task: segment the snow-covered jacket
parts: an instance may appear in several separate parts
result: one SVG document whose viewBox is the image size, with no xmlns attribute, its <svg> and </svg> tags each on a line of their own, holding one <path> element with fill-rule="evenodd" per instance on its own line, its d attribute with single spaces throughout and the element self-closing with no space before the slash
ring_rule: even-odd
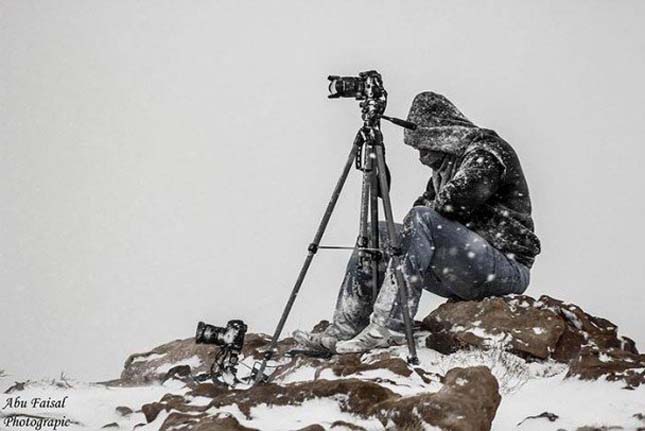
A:
<svg viewBox="0 0 645 431">
<path fill-rule="evenodd" d="M 528 187 L 517 155 L 511 146 L 492 130 L 477 127 L 470 121 L 449 101 L 444 96 L 431 92 L 424 92 L 415 97 L 407 119 L 419 125 L 415 131 L 405 129 L 404 142 L 420 151 L 420 160 L 434 170 L 425 192 L 414 204 L 430 206 L 446 217 L 460 222 L 483 237 L 493 246 L 507 255 L 530 268 L 533 264 L 536 255 L 540 253 L 540 242 L 534 232 L 534 225 L 531 215 L 531 204 Z"/>
</svg>

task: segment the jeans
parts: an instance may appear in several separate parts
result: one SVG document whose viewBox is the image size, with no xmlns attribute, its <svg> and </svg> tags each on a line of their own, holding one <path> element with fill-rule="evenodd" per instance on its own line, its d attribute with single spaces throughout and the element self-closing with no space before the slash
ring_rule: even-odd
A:
<svg viewBox="0 0 645 431">
<path fill-rule="evenodd" d="M 396 224 L 397 234 L 401 234 L 401 266 L 408 295 L 408 307 L 412 318 L 416 313 L 423 289 L 444 297 L 465 300 L 471 300 L 514 293 L 519 294 L 524 292 L 528 286 L 530 278 L 529 268 L 507 256 L 490 245 L 485 239 L 456 221 L 448 220 L 429 207 L 416 206 L 412 208 L 406 216 L 403 225 Z M 379 287 L 376 301 L 372 300 L 372 275 L 370 265 L 360 265 L 358 252 L 354 251 L 349 261 L 336 304 L 333 320 L 334 326 L 343 338 L 351 338 L 367 326 L 371 321 L 394 331 L 402 332 L 404 328 L 402 313 L 391 261 L 387 255 L 379 262 L 379 280 L 384 280 Z M 385 222 L 379 222 L 381 249 L 388 236 Z"/>
</svg>

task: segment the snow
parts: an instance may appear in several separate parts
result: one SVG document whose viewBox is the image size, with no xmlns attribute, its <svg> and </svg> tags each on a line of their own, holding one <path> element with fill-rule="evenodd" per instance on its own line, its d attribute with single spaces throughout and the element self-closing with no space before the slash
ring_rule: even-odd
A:
<svg viewBox="0 0 645 431">
<path fill-rule="evenodd" d="M 192 368 L 196 368 L 203 364 L 201 360 L 197 355 L 195 355 L 185 360 L 183 360 L 177 363 L 167 363 L 158 367 L 157 372 L 161 374 L 166 373 L 172 368 L 176 366 L 183 365 L 188 365 Z"/>
<path fill-rule="evenodd" d="M 421 367 L 433 381 L 427 383 L 415 372 L 408 377 L 401 376 L 387 369 L 368 370 L 349 377 L 377 381 L 383 386 L 403 396 L 438 391 L 443 385 L 432 377 L 433 373 L 443 375 L 452 368 L 482 365 L 487 366 L 498 380 L 502 400 L 493 423 L 492 431 L 526 430 L 555 431 L 561 429 L 573 430 L 582 426 L 619 426 L 632 431 L 645 424 L 634 415 L 645 412 L 645 387 L 628 390 L 623 389 L 625 383 L 602 380 L 586 381 L 565 377 L 569 367 L 552 361 L 528 362 L 504 350 L 503 345 L 494 345 L 488 350 L 471 349 L 446 355 L 421 347 L 423 338 L 427 333 L 419 332 L 416 336 L 420 346 L 418 353 Z M 192 397 L 187 396 L 188 389 L 179 380 L 171 380 L 162 385 L 157 384 L 139 387 L 110 387 L 64 379 L 33 382 L 24 390 L 0 395 L 0 415 L 15 413 L 26 413 L 60 418 L 64 416 L 78 423 L 64 428 L 70 430 L 96 430 L 107 424 L 117 423 L 120 429 L 132 429 L 138 424 L 137 431 L 156 431 L 169 415 L 163 410 L 152 423 L 146 424 L 144 414 L 136 411 L 144 404 L 157 401 L 167 393 L 184 395 L 192 406 L 206 406 L 211 399 L 202 396 Z M 382 425 L 375 419 L 366 420 L 341 411 L 339 405 L 341 398 L 309 400 L 299 406 L 274 406 L 260 405 L 252 408 L 250 417 L 246 417 L 235 405 L 208 409 L 209 414 L 233 415 L 243 426 L 265 430 L 297 429 L 317 423 L 329 429 L 333 422 L 340 420 L 362 426 L 369 430 L 383 430 Z M 27 400 L 37 397 L 54 400 L 69 396 L 65 409 L 36 409 L 2 408 L 11 396 Z M 312 380 L 317 369 L 303 365 L 278 379 L 281 384 Z M 404 345 L 388 349 L 390 357 L 407 358 L 407 350 Z M 382 359 L 383 350 L 363 355 L 362 360 L 369 363 Z M 0 393 L 14 384 L 15 377 L 0 377 Z M 115 409 L 119 406 L 127 406 L 135 412 L 127 416 L 121 416 Z M 321 372 L 319 378 L 336 379 L 340 378 L 328 369 Z M 558 419 L 552 422 L 545 417 L 527 418 L 540 415 L 545 412 L 557 415 Z M 197 360 L 193 357 L 179 363 L 195 366 Z M 455 383 L 462 385 L 468 383 L 460 379 Z"/>
<path fill-rule="evenodd" d="M 104 385 L 65 380 L 44 380 L 28 385 L 25 390 L 12 392 L 8 394 L 3 393 L 15 382 L 9 377 L 0 378 L 0 419 L 4 421 L 6 415 L 14 413 L 21 414 L 40 415 L 50 417 L 66 417 L 79 424 L 71 423 L 69 427 L 59 428 L 67 430 L 97 430 L 107 424 L 115 422 L 123 429 L 132 429 L 137 423 L 146 423 L 143 413 L 133 413 L 127 417 L 121 416 L 115 409 L 119 406 L 126 406 L 136 410 L 146 403 L 157 401 L 165 394 L 171 391 L 177 393 L 186 393 L 185 388 L 179 389 L 161 385 L 152 385 L 141 387 L 108 387 Z M 58 399 L 69 396 L 64 409 L 46 409 L 37 408 L 17 409 L 7 408 L 2 410 L 9 398 L 18 396 L 22 399 L 29 400 L 36 397 Z M 157 429 L 149 426 L 137 430 L 152 430 Z M 5 423 L 0 421 L 0 429 L 4 429 Z M 163 422 L 163 418 L 161 422 L 155 421 L 159 425 Z M 63 384 L 60 388 L 56 383 Z"/>
<path fill-rule="evenodd" d="M 151 353 L 153 354 L 139 356 L 135 357 L 132 362 L 133 364 L 139 362 L 145 362 L 152 361 L 154 360 L 163 358 L 165 356 L 165 352 L 164 354 Z"/>
<path fill-rule="evenodd" d="M 632 415 L 645 412 L 645 388 L 638 388 L 633 391 L 622 389 L 624 385 L 618 382 L 598 381 L 583 381 L 576 379 L 563 379 L 562 373 L 551 377 L 531 380 L 524 384 L 521 390 L 503 397 L 493 424 L 493 430 L 500 431 L 515 429 L 523 430 L 555 431 L 562 429 L 575 429 L 581 426 L 621 426 L 626 430 L 634 430 L 639 426 L 645 425 Z M 525 418 L 543 413 L 548 412 L 558 415 L 559 419 L 553 422 L 543 419 L 528 419 L 518 428 L 514 427 Z"/>
<path fill-rule="evenodd" d="M 304 402 L 301 406 L 272 406 L 260 405 L 251 409 L 251 420 L 246 419 L 243 415 L 235 416 L 243 425 L 269 431 L 280 431 L 303 428 L 309 425 L 318 424 L 329 428 L 333 422 L 341 420 L 358 425 L 370 430 L 378 430 L 383 428 L 377 419 L 366 420 L 354 415 L 342 412 L 339 406 L 339 402 L 331 399 L 317 399 Z"/>
</svg>

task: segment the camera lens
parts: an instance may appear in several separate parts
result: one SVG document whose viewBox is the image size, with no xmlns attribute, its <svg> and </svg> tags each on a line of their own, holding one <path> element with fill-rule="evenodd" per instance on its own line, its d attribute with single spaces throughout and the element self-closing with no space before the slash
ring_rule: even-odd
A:
<svg viewBox="0 0 645 431">
<path fill-rule="evenodd" d="M 343 97 L 348 98 L 352 97 L 359 99 L 364 97 L 364 80 L 359 77 L 347 77 L 331 76 L 327 78 L 331 81 L 328 88 L 330 93 L 329 98 L 339 98 Z"/>
<path fill-rule="evenodd" d="M 197 326 L 195 337 L 195 342 L 198 344 L 212 344 L 221 345 L 222 343 L 220 339 L 221 335 L 225 332 L 224 328 L 217 327 L 213 325 L 210 325 L 200 321 Z"/>
</svg>

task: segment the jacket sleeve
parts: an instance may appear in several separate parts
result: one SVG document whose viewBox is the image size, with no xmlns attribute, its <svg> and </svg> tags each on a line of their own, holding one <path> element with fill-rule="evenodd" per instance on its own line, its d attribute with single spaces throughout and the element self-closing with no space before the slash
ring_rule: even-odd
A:
<svg viewBox="0 0 645 431">
<path fill-rule="evenodd" d="M 466 156 L 452 179 L 440 189 L 431 205 L 436 211 L 450 219 L 461 220 L 467 220 L 473 211 L 488 200 L 497 190 L 502 182 L 505 168 L 501 161 L 494 155 L 484 150 L 476 150 Z"/>
<path fill-rule="evenodd" d="M 431 177 L 426 187 L 426 191 L 414 202 L 413 206 L 430 206 L 436 194 L 434 189 L 433 182 Z"/>
</svg>

